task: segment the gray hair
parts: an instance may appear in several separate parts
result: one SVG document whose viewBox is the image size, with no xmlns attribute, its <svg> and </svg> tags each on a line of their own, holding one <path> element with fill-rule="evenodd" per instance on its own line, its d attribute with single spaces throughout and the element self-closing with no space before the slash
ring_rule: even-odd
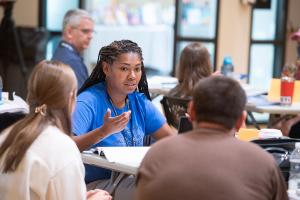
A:
<svg viewBox="0 0 300 200">
<path fill-rule="evenodd" d="M 63 21 L 63 32 L 64 32 L 67 26 L 75 27 L 78 26 L 81 20 L 81 19 L 86 18 L 92 21 L 93 21 L 92 17 L 90 15 L 86 10 L 80 9 L 72 9 L 74 10 L 69 10 L 65 15 Z"/>
</svg>

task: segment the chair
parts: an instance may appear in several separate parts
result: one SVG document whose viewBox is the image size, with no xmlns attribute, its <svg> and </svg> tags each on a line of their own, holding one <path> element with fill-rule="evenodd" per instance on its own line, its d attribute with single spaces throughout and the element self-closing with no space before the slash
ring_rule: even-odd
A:
<svg viewBox="0 0 300 200">
<path fill-rule="evenodd" d="M 177 129 L 178 129 L 179 121 L 181 116 L 185 116 L 185 115 L 187 111 L 188 104 L 191 99 L 189 98 L 181 98 L 169 96 L 165 95 L 161 101 L 162 106 L 167 120 L 167 123 Z"/>
</svg>

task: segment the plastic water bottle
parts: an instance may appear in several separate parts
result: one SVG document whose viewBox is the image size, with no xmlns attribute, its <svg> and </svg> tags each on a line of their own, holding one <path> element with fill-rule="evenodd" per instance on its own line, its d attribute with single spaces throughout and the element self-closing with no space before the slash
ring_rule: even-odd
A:
<svg viewBox="0 0 300 200">
<path fill-rule="evenodd" d="M 230 56 L 226 56 L 225 58 L 224 56 L 223 65 L 221 67 L 221 73 L 225 76 L 231 77 L 233 73 L 234 69 L 234 67 L 232 63 L 232 60 Z"/>
<path fill-rule="evenodd" d="M 298 143 L 295 143 L 295 148 L 293 152 L 291 153 L 290 158 L 290 171 L 288 187 L 288 191 L 290 199 L 300 199 L 300 142 L 296 142 Z"/>
</svg>

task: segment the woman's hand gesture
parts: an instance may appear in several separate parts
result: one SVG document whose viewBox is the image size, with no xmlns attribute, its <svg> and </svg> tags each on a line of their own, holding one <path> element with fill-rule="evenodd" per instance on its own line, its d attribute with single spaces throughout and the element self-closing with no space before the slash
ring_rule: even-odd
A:
<svg viewBox="0 0 300 200">
<path fill-rule="evenodd" d="M 126 126 L 130 119 L 131 115 L 131 111 L 123 112 L 122 114 L 115 117 L 111 117 L 111 111 L 112 110 L 108 109 L 104 117 L 104 122 L 101 128 L 102 128 L 103 132 L 107 134 L 106 137 L 112 134 L 122 131 Z"/>
</svg>

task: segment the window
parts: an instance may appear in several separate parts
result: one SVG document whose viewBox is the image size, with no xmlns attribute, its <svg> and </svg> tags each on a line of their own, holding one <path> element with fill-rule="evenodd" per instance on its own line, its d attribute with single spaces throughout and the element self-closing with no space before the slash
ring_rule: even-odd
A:
<svg viewBox="0 0 300 200">
<path fill-rule="evenodd" d="M 284 51 L 283 51 L 285 44 L 285 28 L 286 18 L 285 16 L 287 3 L 283 0 L 271 0 L 271 7 L 266 9 L 254 8 L 252 12 L 252 26 L 250 47 L 249 66 L 249 81 L 250 85 L 260 89 L 268 89 L 272 78 L 280 76 L 280 72 L 284 62 Z M 259 84 L 264 83 L 266 84 Z"/>
<path fill-rule="evenodd" d="M 217 36 L 217 30 L 219 6 L 219 0 L 176 0 L 176 10 L 175 37 L 175 46 L 173 62 L 175 65 L 182 50 L 188 43 L 193 42 L 200 42 L 204 44 L 208 49 L 211 55 L 213 66 L 215 65 L 216 54 Z"/>
<path fill-rule="evenodd" d="M 97 62 L 98 53 L 101 47 L 107 45 L 115 40 L 129 39 L 137 43 L 143 49 L 144 64 L 147 71 L 155 71 L 160 74 L 168 74 L 172 71 L 173 63 L 172 64 L 174 33 L 175 9 L 175 0 L 139 0 L 85 0 L 84 8 L 90 12 L 95 22 L 95 29 L 96 33 L 93 38 L 85 56 L 85 60 L 93 65 Z"/>
<path fill-rule="evenodd" d="M 283 0 L 272 0 L 270 8 L 253 8 L 252 13 L 252 26 L 250 46 L 249 65 L 249 84 L 255 88 L 264 90 L 268 90 L 270 86 L 271 80 L 274 76 L 279 78 L 284 61 L 285 33 L 286 16 L 287 8 L 287 1 Z M 268 114 L 263 115 L 255 113 L 255 117 L 258 121 L 265 122 L 268 118 Z"/>
</svg>

